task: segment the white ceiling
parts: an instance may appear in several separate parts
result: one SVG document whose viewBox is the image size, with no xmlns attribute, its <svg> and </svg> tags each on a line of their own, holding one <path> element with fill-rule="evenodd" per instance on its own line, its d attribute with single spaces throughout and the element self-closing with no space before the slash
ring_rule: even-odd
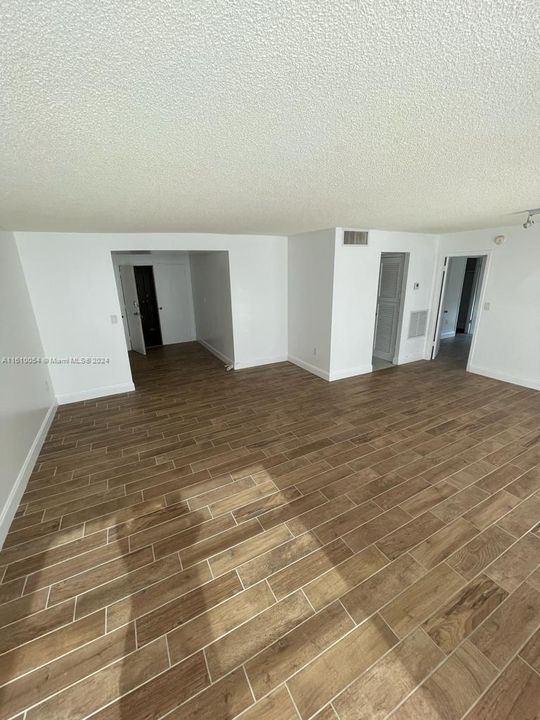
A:
<svg viewBox="0 0 540 720">
<path fill-rule="evenodd" d="M 2 0 L 0 8 L 0 225 L 10 229 L 105 231 L 196 231 L 286 233 L 331 226 L 437 231 L 517 223 L 525 219 L 508 214 L 540 203 L 540 3 L 536 0 L 209 0 L 140 0 L 128 4 L 114 0 Z"/>
</svg>

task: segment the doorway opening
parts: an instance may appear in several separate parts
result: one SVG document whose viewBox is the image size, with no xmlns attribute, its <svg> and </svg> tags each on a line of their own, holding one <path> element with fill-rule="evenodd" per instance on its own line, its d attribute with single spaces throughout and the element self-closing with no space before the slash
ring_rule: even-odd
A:
<svg viewBox="0 0 540 720">
<path fill-rule="evenodd" d="M 211 368 L 222 373 L 224 365 L 234 367 L 234 352 L 229 262 L 228 251 L 170 251 L 124 251 L 111 253 L 122 314 L 125 338 L 134 382 L 137 387 L 148 381 L 150 369 L 156 382 L 159 374 L 165 382 L 166 377 L 175 382 L 201 376 Z"/>
<path fill-rule="evenodd" d="M 487 255 L 461 255 L 445 257 L 440 288 L 436 323 L 432 345 L 431 358 L 458 367 L 467 367 L 472 343 L 478 320 L 481 294 L 487 261 Z"/>
<path fill-rule="evenodd" d="M 401 331 L 409 255 L 408 253 L 391 253 L 387 252 L 381 254 L 375 320 L 372 366 L 374 371 L 389 368 L 397 363 L 399 351 L 399 340 Z"/>
</svg>

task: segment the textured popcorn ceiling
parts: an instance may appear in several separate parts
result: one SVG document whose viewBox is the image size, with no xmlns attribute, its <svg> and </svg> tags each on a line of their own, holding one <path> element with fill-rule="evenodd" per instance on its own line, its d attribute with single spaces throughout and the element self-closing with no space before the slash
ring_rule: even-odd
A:
<svg viewBox="0 0 540 720">
<path fill-rule="evenodd" d="M 540 3 L 536 0 L 391 0 L 377 1 L 327 0 L 0 0 L 0 225 L 10 229 L 134 231 L 140 230 L 287 233 L 335 225 L 435 231 L 524 222 L 510 212 L 540 205 Z"/>
</svg>

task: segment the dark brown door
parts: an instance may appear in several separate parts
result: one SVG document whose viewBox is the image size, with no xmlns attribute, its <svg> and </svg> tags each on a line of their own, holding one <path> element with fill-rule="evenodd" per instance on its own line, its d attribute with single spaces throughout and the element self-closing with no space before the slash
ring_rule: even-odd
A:
<svg viewBox="0 0 540 720">
<path fill-rule="evenodd" d="M 162 339 L 156 293 L 152 266 L 135 266 L 134 269 L 137 292 L 145 344 L 147 348 L 162 345 Z"/>
<path fill-rule="evenodd" d="M 468 258 L 467 260 L 461 297 L 458 315 L 456 331 L 458 333 L 466 333 L 470 330 L 467 326 L 467 322 L 469 315 L 469 310 L 472 299 L 475 273 L 478 259 L 476 258 Z"/>
</svg>

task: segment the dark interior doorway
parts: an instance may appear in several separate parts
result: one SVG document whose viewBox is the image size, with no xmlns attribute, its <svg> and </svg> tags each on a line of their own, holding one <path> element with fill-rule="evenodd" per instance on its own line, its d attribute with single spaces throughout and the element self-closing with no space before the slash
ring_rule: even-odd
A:
<svg viewBox="0 0 540 720">
<path fill-rule="evenodd" d="M 474 294 L 475 286 L 475 281 L 477 266 L 479 258 L 473 257 L 467 259 L 462 291 L 459 308 L 456 329 L 456 333 L 469 333 L 471 321 L 471 306 Z"/>
<path fill-rule="evenodd" d="M 143 332 L 145 344 L 147 348 L 154 347 L 162 345 L 162 338 L 157 300 L 153 271 L 152 266 L 135 266 L 134 271 Z"/>
</svg>

